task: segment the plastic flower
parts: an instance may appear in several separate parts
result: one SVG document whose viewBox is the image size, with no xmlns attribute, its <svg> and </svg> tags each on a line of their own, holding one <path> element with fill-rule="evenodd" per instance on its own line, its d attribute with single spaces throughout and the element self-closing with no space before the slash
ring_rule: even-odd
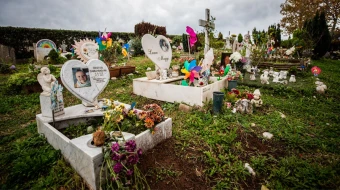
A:
<svg viewBox="0 0 340 190">
<path fill-rule="evenodd" d="M 134 152 L 136 148 L 136 142 L 134 140 L 130 140 L 126 142 L 125 145 L 125 150 L 127 150 L 129 152 Z"/>
<path fill-rule="evenodd" d="M 117 152 L 118 151 L 120 147 L 118 143 L 116 142 L 112 144 L 111 148 L 112 152 Z"/>
<path fill-rule="evenodd" d="M 145 120 L 145 126 L 148 128 L 150 128 L 154 126 L 154 121 L 149 117 L 148 116 Z"/>
<path fill-rule="evenodd" d="M 112 158 L 112 160 L 116 161 L 120 160 L 120 158 L 119 154 L 115 153 L 113 153 Z"/>
<path fill-rule="evenodd" d="M 137 163 L 139 159 L 138 155 L 130 155 L 127 159 L 127 163 L 128 165 L 132 165 Z"/>
<path fill-rule="evenodd" d="M 139 119 L 143 120 L 147 115 L 148 114 L 144 111 L 143 111 L 139 113 Z"/>
<path fill-rule="evenodd" d="M 135 114 L 134 110 L 130 110 L 128 113 L 128 117 L 133 117 Z"/>
<path fill-rule="evenodd" d="M 133 172 L 133 170 L 129 169 L 128 169 L 126 173 L 128 177 L 129 176 L 132 176 Z"/>
<path fill-rule="evenodd" d="M 120 174 L 121 169 L 122 171 L 123 166 L 119 161 L 118 164 L 117 162 L 113 168 L 114 172 L 118 174 L 119 172 Z"/>
<path fill-rule="evenodd" d="M 142 149 L 140 147 L 137 151 L 138 156 L 141 156 L 142 154 Z"/>
</svg>

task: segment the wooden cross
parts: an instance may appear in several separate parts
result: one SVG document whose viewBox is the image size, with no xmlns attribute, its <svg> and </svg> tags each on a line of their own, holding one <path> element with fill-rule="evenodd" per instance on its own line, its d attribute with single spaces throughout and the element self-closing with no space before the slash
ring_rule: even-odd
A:
<svg viewBox="0 0 340 190">
<path fill-rule="evenodd" d="M 208 32 L 209 28 L 215 29 L 213 28 L 215 28 L 215 24 L 211 22 L 210 21 L 210 11 L 209 9 L 205 9 L 205 18 L 206 20 L 199 19 L 199 26 L 201 26 L 205 28 L 205 43 L 204 54 L 206 54 L 209 49 L 209 41 Z"/>
</svg>

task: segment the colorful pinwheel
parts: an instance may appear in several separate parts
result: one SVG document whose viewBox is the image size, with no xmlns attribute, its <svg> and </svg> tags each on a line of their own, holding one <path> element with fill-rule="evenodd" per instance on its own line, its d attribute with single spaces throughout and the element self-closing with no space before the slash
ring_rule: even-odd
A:
<svg viewBox="0 0 340 190">
<path fill-rule="evenodd" d="M 187 26 L 186 28 L 186 32 L 188 33 L 190 37 L 189 38 L 190 47 L 194 46 L 195 42 L 196 44 L 197 38 L 196 33 L 194 31 L 191 27 Z"/>
<path fill-rule="evenodd" d="M 185 61 L 184 65 L 184 69 L 181 69 L 181 72 L 185 74 L 185 75 L 184 79 L 188 79 L 189 77 L 189 84 L 193 82 L 194 82 L 195 77 L 196 78 L 200 78 L 199 72 L 201 71 L 202 67 L 196 65 L 196 60 L 192 60 L 190 63 L 187 61 Z"/>
<path fill-rule="evenodd" d="M 112 38 L 110 38 L 111 36 L 111 32 L 107 33 L 106 32 L 106 28 L 102 35 L 100 31 L 99 30 L 99 35 L 95 40 L 98 44 L 99 46 L 99 50 L 104 50 L 108 47 L 111 47 L 112 45 Z"/>
</svg>

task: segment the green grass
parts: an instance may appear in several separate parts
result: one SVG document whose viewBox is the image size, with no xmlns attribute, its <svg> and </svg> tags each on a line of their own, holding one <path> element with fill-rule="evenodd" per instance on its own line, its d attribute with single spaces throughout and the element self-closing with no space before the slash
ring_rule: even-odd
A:
<svg viewBox="0 0 340 190">
<path fill-rule="evenodd" d="M 203 175 L 209 180 L 210 186 L 219 189 L 259 189 L 263 184 L 271 189 L 337 189 L 340 185 L 340 132 L 339 128 L 340 116 L 340 61 L 321 60 L 312 62 L 321 68 L 322 72 L 319 78 L 327 85 L 328 89 L 324 95 L 317 94 L 314 86 L 315 79 L 309 71 L 298 75 L 296 84 L 283 85 L 279 84 L 262 85 L 258 82 L 249 81 L 246 76 L 243 82 L 238 84 L 238 89 L 254 91 L 256 87 L 260 89 L 264 103 L 262 109 L 255 109 L 252 115 L 233 114 L 230 110 L 223 108 L 223 112 L 218 115 L 211 115 L 212 101 L 208 102 L 202 109 L 195 108 L 191 113 L 180 112 L 177 104 L 156 101 L 132 94 L 132 79 L 144 76 L 147 67 L 154 68 L 153 64 L 147 59 L 143 57 L 132 58 L 130 63 L 136 65 L 136 69 L 139 73 L 132 76 L 126 76 L 110 82 L 99 98 L 111 98 L 126 103 L 137 102 L 136 108 L 142 108 L 144 104 L 155 102 L 162 106 L 167 116 L 173 118 L 173 137 L 176 143 L 176 150 L 181 159 L 194 160 L 200 160 L 204 162 Z M 35 115 L 40 113 L 39 93 L 9 95 L 5 93 L 6 81 L 10 75 L 0 75 L 0 130 L 0 151 L 0 173 L 1 189 L 85 189 L 86 185 L 79 175 L 66 163 L 59 151 L 54 150 L 37 132 L 35 120 Z M 181 172 L 173 170 L 170 165 L 156 166 L 146 175 L 157 175 L 157 181 L 170 181 L 181 176 Z M 78 99 L 65 90 L 64 97 L 66 107 L 81 103 Z M 244 163 L 249 163 L 256 173 L 256 177 L 252 177 L 244 167 Z M 262 137 L 262 132 L 271 132 L 275 137 L 271 140 L 267 140 Z M 186 157 L 187 153 L 194 149 L 199 153 Z M 75 133 L 85 133 L 82 129 L 75 128 Z M 27 66 L 21 65 L 18 70 L 25 70 Z M 281 119 L 281 113 L 287 116 Z M 256 127 L 251 127 L 251 123 L 255 123 Z"/>
</svg>

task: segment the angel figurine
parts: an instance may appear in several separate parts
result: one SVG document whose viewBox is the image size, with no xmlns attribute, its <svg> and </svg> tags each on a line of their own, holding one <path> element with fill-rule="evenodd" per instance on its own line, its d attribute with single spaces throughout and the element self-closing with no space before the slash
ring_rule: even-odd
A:
<svg viewBox="0 0 340 190">
<path fill-rule="evenodd" d="M 56 80 L 56 79 L 50 72 L 49 68 L 46 67 L 42 67 L 41 69 L 41 73 L 38 74 L 37 79 L 39 83 L 42 86 L 43 92 L 39 95 L 44 96 L 50 96 L 51 92 L 51 89 L 54 84 L 54 83 Z"/>
</svg>

